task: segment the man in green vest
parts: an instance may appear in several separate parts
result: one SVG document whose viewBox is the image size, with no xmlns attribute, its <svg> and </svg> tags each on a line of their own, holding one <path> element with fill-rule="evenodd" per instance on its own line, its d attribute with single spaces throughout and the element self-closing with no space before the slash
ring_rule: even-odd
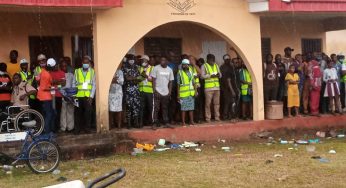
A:
<svg viewBox="0 0 346 188">
<path fill-rule="evenodd" d="M 143 123 L 147 124 L 148 123 L 152 124 L 152 117 L 151 113 L 153 110 L 153 95 L 152 78 L 150 75 L 152 71 L 154 65 L 149 63 L 151 63 L 154 61 L 150 61 L 150 59 L 147 55 L 143 55 L 141 58 L 141 65 L 140 69 L 141 79 L 142 80 L 139 84 L 139 86 L 141 97 L 141 105 L 140 118 L 139 127 L 143 127 Z M 143 117 L 149 117 L 149 122 L 144 122 L 148 119 Z"/>
<path fill-rule="evenodd" d="M 88 56 L 84 56 L 82 62 L 82 68 L 76 69 L 74 76 L 73 87 L 77 87 L 77 93 L 75 96 L 78 100 L 78 106 L 76 109 L 76 114 L 75 135 L 82 131 L 87 132 L 91 128 L 92 108 L 92 103 L 95 96 L 96 88 L 96 78 L 94 69 L 90 65 L 92 59 Z"/>
<path fill-rule="evenodd" d="M 251 76 L 245 64 L 242 64 L 242 67 L 240 71 L 241 90 L 242 109 L 242 117 L 245 121 L 247 119 L 251 120 L 252 118 L 252 81 Z"/>
<path fill-rule="evenodd" d="M 220 114 L 219 110 L 220 106 L 220 82 L 219 80 L 222 76 L 220 72 L 219 67 L 215 62 L 215 56 L 212 54 L 208 54 L 207 57 L 207 61 L 201 68 L 202 73 L 202 77 L 205 81 L 204 85 L 205 97 L 205 112 L 206 122 L 210 124 L 211 116 L 211 102 L 213 102 L 214 112 L 215 121 L 220 121 Z"/>
</svg>

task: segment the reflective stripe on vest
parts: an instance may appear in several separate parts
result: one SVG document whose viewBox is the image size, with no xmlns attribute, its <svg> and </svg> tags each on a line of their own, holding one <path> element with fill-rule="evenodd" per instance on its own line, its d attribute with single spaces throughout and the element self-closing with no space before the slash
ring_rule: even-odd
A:
<svg viewBox="0 0 346 188">
<path fill-rule="evenodd" d="M 247 69 L 243 69 L 242 72 L 243 76 L 245 80 L 243 81 L 251 83 L 252 82 L 251 77 Z M 241 94 L 244 95 L 248 95 L 248 91 L 249 85 L 247 84 L 241 84 Z"/>
<path fill-rule="evenodd" d="M 33 81 L 34 78 L 32 76 L 32 78 L 28 80 L 28 76 L 31 76 L 32 75 L 31 72 L 28 72 L 26 73 L 22 71 L 19 72 L 19 73 L 21 77 L 22 81 L 26 81 L 29 85 L 32 85 Z M 34 95 L 30 95 L 29 97 L 30 99 L 34 99 L 37 97 Z"/>
<path fill-rule="evenodd" d="M 205 89 L 217 87 L 215 88 L 219 88 L 220 87 L 219 78 L 208 78 L 206 79 L 205 80 Z M 215 74 L 219 73 L 218 65 L 216 64 L 212 65 L 214 66 L 212 67 L 207 63 L 204 64 L 204 65 L 206 73 L 209 75 L 217 75 Z"/>
<path fill-rule="evenodd" d="M 80 68 L 75 71 L 75 76 L 77 83 L 77 87 L 78 91 L 76 95 L 76 97 L 80 98 L 83 97 L 90 97 L 91 94 L 93 78 L 95 73 L 93 69 L 91 68 L 90 67 L 88 71 L 85 76 L 86 77 L 84 77 L 82 68 Z M 84 84 L 84 89 L 83 87 Z"/>
<path fill-rule="evenodd" d="M 192 80 L 193 79 L 193 75 L 189 70 L 191 77 L 190 79 L 189 77 L 185 71 L 180 70 L 179 73 L 180 81 L 181 81 L 179 89 L 179 96 L 180 98 L 184 98 L 192 96 L 195 96 L 195 91 Z"/>
<path fill-rule="evenodd" d="M 191 73 L 192 71 L 193 74 L 195 83 L 198 84 L 200 83 L 199 77 L 196 76 L 198 76 L 197 71 L 195 67 L 191 67 L 190 65 L 189 69 Z"/>
<path fill-rule="evenodd" d="M 38 76 L 41 72 L 42 70 L 40 66 L 37 66 L 34 71 L 34 76 Z"/>
<path fill-rule="evenodd" d="M 152 81 L 148 81 L 148 79 L 145 79 L 139 83 L 139 89 L 141 92 L 148 93 L 153 93 Z M 153 68 L 153 66 L 148 66 L 150 67 L 146 69 L 146 74 L 149 75 L 150 75 L 151 72 Z M 141 75 L 144 70 L 144 68 L 142 67 L 140 67 L 140 73 Z"/>
</svg>

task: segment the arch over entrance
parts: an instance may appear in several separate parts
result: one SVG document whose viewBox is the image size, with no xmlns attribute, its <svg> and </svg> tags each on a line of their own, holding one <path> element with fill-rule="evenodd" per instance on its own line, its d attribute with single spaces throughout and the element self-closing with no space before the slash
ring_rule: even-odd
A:
<svg viewBox="0 0 346 188">
<path fill-rule="evenodd" d="M 207 6 L 207 4 L 202 4 L 197 11 L 201 16 L 185 17 L 167 15 L 167 11 L 160 9 L 154 14 L 150 13 L 148 5 L 144 3 L 140 5 L 134 1 L 129 1 L 130 3 L 122 10 L 114 9 L 98 13 L 94 24 L 95 52 L 95 66 L 97 73 L 97 108 L 98 132 L 109 130 L 108 119 L 108 93 L 111 80 L 116 69 L 124 56 L 133 45 L 146 34 L 152 30 L 162 25 L 181 21 L 199 25 L 212 31 L 222 37 L 225 41 L 233 46 L 239 54 L 248 68 L 253 79 L 254 101 L 254 120 L 261 120 L 264 118 L 263 97 L 263 92 L 261 56 L 260 33 L 259 18 L 252 15 L 246 9 L 237 11 L 237 17 L 242 16 L 242 21 L 235 19 L 229 19 L 229 17 L 235 16 L 233 12 L 222 7 L 221 9 L 218 1 L 218 8 L 214 16 L 220 19 L 210 18 L 209 14 L 204 14 L 204 8 L 212 12 L 214 7 Z M 141 7 L 144 17 L 138 15 L 135 7 Z M 169 8 L 164 4 L 160 4 L 164 9 Z M 242 24 L 245 18 L 249 24 Z M 244 1 L 240 1 L 236 4 L 243 5 Z M 225 5 L 230 5 L 224 0 Z M 159 5 L 158 1 L 152 1 Z M 208 2 L 205 0 L 200 2 Z"/>
</svg>

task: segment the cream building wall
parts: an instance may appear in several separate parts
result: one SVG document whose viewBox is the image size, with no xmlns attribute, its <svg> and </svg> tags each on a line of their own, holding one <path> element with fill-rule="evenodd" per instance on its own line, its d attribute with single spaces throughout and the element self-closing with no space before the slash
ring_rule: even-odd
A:
<svg viewBox="0 0 346 188">
<path fill-rule="evenodd" d="M 9 54 L 10 50 L 15 49 L 19 51 L 19 58 L 23 58 L 30 59 L 29 52 L 29 36 L 59 36 L 63 37 L 63 44 L 64 56 L 69 56 L 70 58 L 72 54 L 71 43 L 71 36 L 77 35 L 82 36 L 92 36 L 91 22 L 92 24 L 91 16 L 87 14 L 52 13 L 40 13 L 36 12 L 32 13 L 18 12 L 0 12 L 0 61 L 6 62 L 9 61 Z"/>
<path fill-rule="evenodd" d="M 337 31 L 333 31 L 327 32 L 326 37 L 327 49 L 327 53 L 329 54 L 336 53 L 334 54 L 343 53 L 345 56 L 346 52 L 346 30 L 339 30 Z"/>
<path fill-rule="evenodd" d="M 125 0 L 123 8 L 104 11 L 98 13 L 94 24 L 95 58 L 96 71 L 103 74 L 97 74 L 98 93 L 97 98 L 97 106 L 98 132 L 108 130 L 108 94 L 110 83 L 114 73 L 123 57 L 134 44 L 149 32 L 155 28 L 164 24 L 173 22 L 186 21 L 208 28 L 219 35 L 236 49 L 244 60 L 253 78 L 254 92 L 254 120 L 260 120 L 264 119 L 263 95 L 263 85 L 261 77 L 262 72 L 261 63 L 260 22 L 259 17 L 248 12 L 248 2 L 241 0 L 235 0 L 231 2 L 228 0 L 217 0 L 213 1 L 207 0 L 194 1 L 198 3 L 183 15 L 176 15 L 177 11 L 166 3 L 170 1 L 154 0 Z"/>
<path fill-rule="evenodd" d="M 296 19 L 286 18 L 275 18 L 269 17 L 271 18 L 261 18 L 261 36 L 265 38 L 271 38 L 271 51 L 273 55 L 278 54 L 284 54 L 284 48 L 288 46 L 295 49 L 293 55 L 298 53 L 302 53 L 301 38 L 312 39 L 322 39 L 322 50 L 325 51 L 326 49 L 326 34 L 324 30 L 323 24 L 321 21 L 307 20 L 295 18 Z"/>
</svg>

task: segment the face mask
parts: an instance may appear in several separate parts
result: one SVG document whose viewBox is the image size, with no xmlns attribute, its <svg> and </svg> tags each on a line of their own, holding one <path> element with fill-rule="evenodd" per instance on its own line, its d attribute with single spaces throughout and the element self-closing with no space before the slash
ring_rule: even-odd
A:
<svg viewBox="0 0 346 188">
<path fill-rule="evenodd" d="M 143 62 L 142 65 L 144 67 L 146 67 L 148 64 L 149 63 Z"/>
<path fill-rule="evenodd" d="M 0 75 L 4 75 L 5 73 L 6 72 L 0 71 Z"/>
<path fill-rule="evenodd" d="M 340 61 L 341 63 L 344 62 L 344 59 L 339 59 L 339 63 Z"/>
<path fill-rule="evenodd" d="M 128 61 L 130 65 L 132 65 L 136 62 L 134 60 L 130 60 Z"/>
<path fill-rule="evenodd" d="M 47 64 L 44 63 L 40 64 L 40 67 L 46 67 L 46 65 Z"/>
<path fill-rule="evenodd" d="M 90 65 L 88 64 L 83 64 L 83 67 L 84 69 L 88 69 Z"/>
</svg>

